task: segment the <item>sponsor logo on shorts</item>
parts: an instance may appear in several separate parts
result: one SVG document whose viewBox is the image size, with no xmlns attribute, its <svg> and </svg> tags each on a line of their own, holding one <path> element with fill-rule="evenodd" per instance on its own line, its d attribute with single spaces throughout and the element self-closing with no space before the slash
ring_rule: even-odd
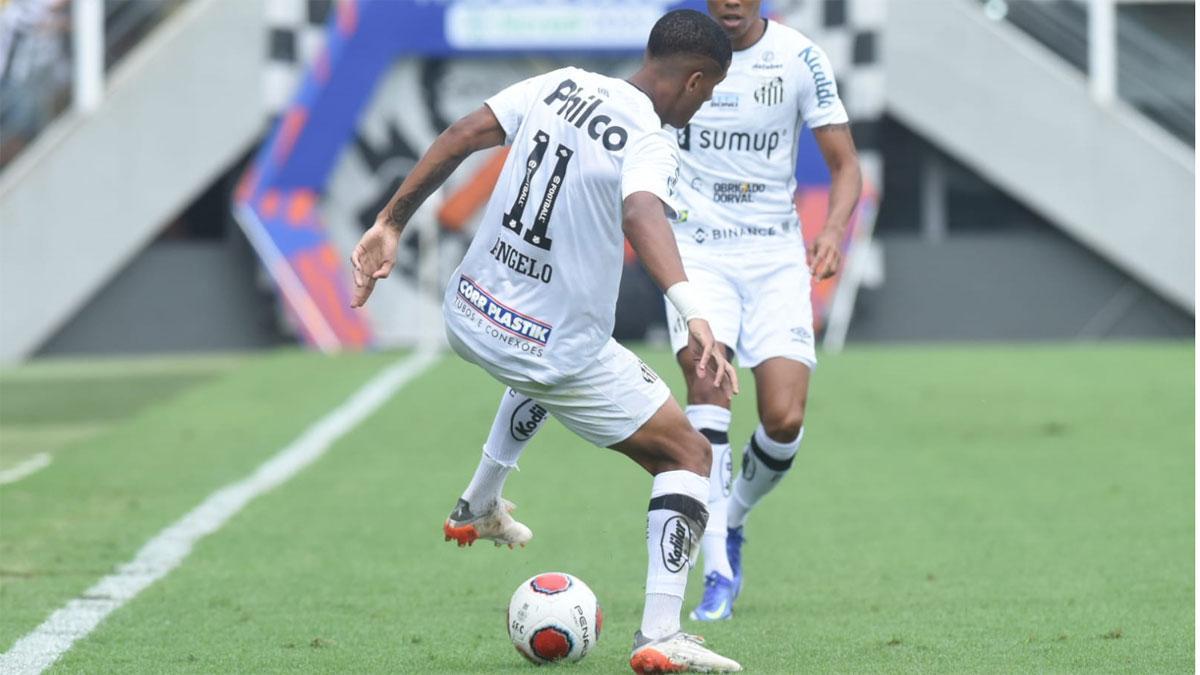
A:
<svg viewBox="0 0 1200 675">
<path fill-rule="evenodd" d="M 677 515 L 671 517 L 664 523 L 660 545 L 663 563 L 667 570 L 673 573 L 681 571 L 688 562 L 691 534 L 691 528 L 683 516 Z"/>
<path fill-rule="evenodd" d="M 640 360 L 639 361 L 642 377 L 647 383 L 653 383 L 659 380 L 659 376 L 646 364 Z"/>
<path fill-rule="evenodd" d="M 499 329 L 515 337 L 540 345 L 545 346 L 551 337 L 552 325 L 527 316 L 499 302 L 468 277 L 462 274 L 459 281 L 457 295 L 469 306 L 477 311 L 485 319 Z"/>
<path fill-rule="evenodd" d="M 716 203 L 753 203 L 756 195 L 765 191 L 765 184 L 745 182 L 722 182 L 713 184 L 712 200 Z"/>
<path fill-rule="evenodd" d="M 529 440 L 537 430 L 548 414 L 547 410 L 532 399 L 527 399 L 514 410 L 510 420 L 510 433 L 513 439 L 520 442 Z"/>
<path fill-rule="evenodd" d="M 789 329 L 793 336 L 792 340 L 807 344 L 812 344 L 813 336 L 810 330 L 802 326 L 798 326 Z"/>
</svg>

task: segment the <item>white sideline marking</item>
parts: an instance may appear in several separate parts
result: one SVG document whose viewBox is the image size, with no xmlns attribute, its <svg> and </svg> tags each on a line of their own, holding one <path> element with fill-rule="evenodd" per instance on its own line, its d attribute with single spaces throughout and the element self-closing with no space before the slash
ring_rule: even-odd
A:
<svg viewBox="0 0 1200 675">
<path fill-rule="evenodd" d="M 36 454 L 15 466 L 0 472 L 0 485 L 4 485 L 16 482 L 44 468 L 50 464 L 52 458 L 50 454 L 45 452 Z"/>
<path fill-rule="evenodd" d="M 110 614 L 179 565 L 188 555 L 197 541 L 219 529 L 253 499 L 285 482 L 324 454 L 334 442 L 374 412 L 398 390 L 438 360 L 437 351 L 421 350 L 384 370 L 337 408 L 315 423 L 246 478 L 225 486 L 210 495 L 198 506 L 148 541 L 131 560 L 53 613 L 38 627 L 20 639 L 0 657 L 0 674 L 37 674 L 49 667 L 78 640 L 86 636 Z"/>
</svg>

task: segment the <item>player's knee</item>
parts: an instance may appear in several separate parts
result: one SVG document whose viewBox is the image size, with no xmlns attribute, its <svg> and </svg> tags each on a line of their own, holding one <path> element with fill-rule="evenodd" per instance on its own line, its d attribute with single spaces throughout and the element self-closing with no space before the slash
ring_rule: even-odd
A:
<svg viewBox="0 0 1200 675">
<path fill-rule="evenodd" d="M 789 443 L 795 440 L 799 435 L 804 423 L 804 410 L 801 406 L 776 411 L 768 412 L 761 421 L 766 435 L 773 440 L 782 443 Z"/>
<path fill-rule="evenodd" d="M 728 398 L 720 388 L 713 386 L 711 376 L 701 378 L 693 376 L 687 380 L 688 388 L 687 400 L 689 405 L 718 405 L 723 406 L 728 405 Z"/>
<path fill-rule="evenodd" d="M 689 427 L 687 432 L 683 433 L 671 444 L 670 469 L 677 470 L 687 470 L 705 476 L 709 475 L 712 458 L 712 448 L 708 440 L 698 432 Z"/>
</svg>

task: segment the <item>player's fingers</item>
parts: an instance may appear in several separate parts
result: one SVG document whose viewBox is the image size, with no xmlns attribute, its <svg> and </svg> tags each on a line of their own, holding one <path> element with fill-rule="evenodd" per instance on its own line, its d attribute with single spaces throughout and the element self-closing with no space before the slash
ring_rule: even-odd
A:
<svg viewBox="0 0 1200 675">
<path fill-rule="evenodd" d="M 362 286 L 365 280 L 365 279 L 361 271 L 361 245 L 356 247 L 351 256 L 353 276 L 356 287 Z"/>
<path fill-rule="evenodd" d="M 825 248 L 818 258 L 814 274 L 819 279 L 824 279 L 830 277 L 830 261 L 832 253 L 832 248 Z"/>
<path fill-rule="evenodd" d="M 824 252 L 824 248 L 819 242 L 810 249 L 807 262 L 812 276 L 819 278 L 821 266 L 821 260 Z"/>
<path fill-rule="evenodd" d="M 696 370 L 698 375 L 703 376 L 706 371 L 708 361 L 712 354 L 712 343 L 703 344 L 703 347 L 700 358 L 698 362 Z"/>
<path fill-rule="evenodd" d="M 363 306 L 373 291 L 375 280 L 368 278 L 364 284 L 356 288 L 354 292 L 354 299 L 351 306 L 357 308 Z"/>
<path fill-rule="evenodd" d="M 385 278 L 389 275 L 394 263 L 391 259 L 383 261 L 378 270 L 371 275 L 375 279 L 380 279 Z"/>
<path fill-rule="evenodd" d="M 714 364 L 714 370 L 715 374 L 713 382 L 713 387 L 718 390 L 722 390 L 722 382 L 725 377 L 727 363 L 721 353 L 721 349 L 713 350 L 712 357 Z"/>
<path fill-rule="evenodd" d="M 733 395 L 740 393 L 740 388 L 737 376 L 736 369 L 731 363 L 727 362 L 725 364 L 729 378 L 730 388 Z"/>
<path fill-rule="evenodd" d="M 827 273 L 826 278 L 832 277 L 838 273 L 840 266 L 840 256 L 835 253 L 830 258 L 827 265 Z"/>
</svg>

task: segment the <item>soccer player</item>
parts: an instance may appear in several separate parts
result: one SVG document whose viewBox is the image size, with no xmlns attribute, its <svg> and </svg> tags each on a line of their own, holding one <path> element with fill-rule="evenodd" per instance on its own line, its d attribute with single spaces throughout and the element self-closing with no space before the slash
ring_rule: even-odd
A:
<svg viewBox="0 0 1200 675">
<path fill-rule="evenodd" d="M 810 374 L 816 362 L 809 278 L 825 279 L 836 273 L 840 264 L 840 243 L 861 191 L 861 175 L 845 109 L 840 101 L 831 65 L 822 50 L 800 32 L 760 17 L 760 1 L 708 0 L 708 11 L 730 37 L 734 52 L 728 75 L 710 100 L 678 133 L 681 152 L 680 209 L 673 225 L 689 279 L 712 309 L 711 325 L 721 348 L 754 372 L 759 422 L 743 452 L 741 474 L 735 481 L 728 435 L 731 418 L 728 399 L 699 372 L 685 350 L 688 332 L 680 314 L 667 303 L 671 344 L 687 382 L 687 418 L 713 445 L 708 506 L 710 516 L 702 542 L 706 593 L 690 617 L 703 621 L 729 619 L 742 585 L 741 555 L 746 517 L 789 471 L 802 440 Z M 810 127 L 832 177 L 827 222 L 806 251 L 794 202 L 797 142 L 802 123 Z"/>
<path fill-rule="evenodd" d="M 699 297 L 687 281 L 666 213 L 675 211 L 673 196 L 678 174 L 676 138 L 663 125 L 684 126 L 724 77 L 730 58 L 730 42 L 721 29 L 704 14 L 681 9 L 661 17 L 652 30 L 642 68 L 626 81 L 569 67 L 522 81 L 489 98 L 484 106 L 452 125 L 437 138 L 357 245 L 353 255 L 356 307 L 366 302 L 376 281 L 390 273 L 401 231 L 415 210 L 470 153 L 504 143 L 513 145 L 478 232 L 447 289 L 443 306 L 449 344 L 463 359 L 476 364 L 508 387 L 504 398 L 522 399 L 513 412 L 530 409 L 529 430 L 548 412 L 585 440 L 626 454 L 654 476 L 648 511 L 646 604 L 630 662 L 636 672 L 698 671 L 735 672 L 741 667 L 680 630 L 680 616 L 689 564 L 706 522 L 711 446 L 691 425 L 659 376 L 611 337 L 625 237 L 634 246 L 652 277 L 676 306 L 688 330 L 688 353 L 697 360 L 694 370 L 726 398 L 736 391 L 736 374 L 715 343 Z M 444 525 L 445 537 L 466 545 L 482 538 L 509 545 L 527 543 L 532 532 L 510 516 L 511 505 L 500 497 L 504 480 L 516 461 L 489 441 L 473 479 Z"/>
</svg>

